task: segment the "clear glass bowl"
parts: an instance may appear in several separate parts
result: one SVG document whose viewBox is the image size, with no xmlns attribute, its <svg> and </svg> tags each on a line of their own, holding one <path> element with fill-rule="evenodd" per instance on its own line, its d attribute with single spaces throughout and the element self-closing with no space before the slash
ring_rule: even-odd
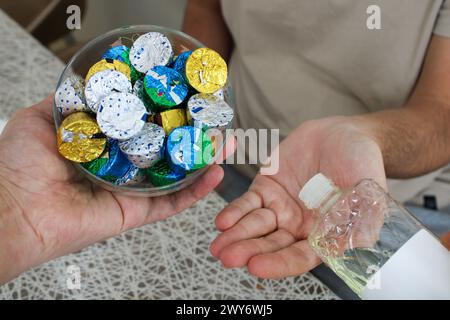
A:
<svg viewBox="0 0 450 320">
<path fill-rule="evenodd" d="M 123 45 L 130 47 L 135 39 L 141 35 L 150 32 L 159 32 L 168 37 L 172 44 L 175 55 L 187 50 L 194 50 L 201 47 L 206 47 L 202 43 L 182 32 L 162 27 L 149 25 L 140 25 L 138 26 L 128 26 L 113 30 L 92 40 L 87 44 L 72 58 L 63 71 L 58 81 L 57 88 L 69 77 L 73 75 L 77 75 L 84 78 L 90 67 L 100 60 L 104 52 L 114 43 L 120 39 Z M 134 196 L 153 197 L 169 194 L 183 189 L 197 181 L 206 171 L 207 167 L 188 175 L 184 179 L 172 184 L 160 187 L 156 187 L 147 181 L 134 185 L 126 186 L 119 186 L 104 180 L 92 174 L 79 164 L 72 163 L 78 171 L 93 183 L 109 191 L 123 193 Z M 231 87 L 228 83 L 223 90 L 226 102 L 234 109 L 233 94 L 232 96 Z M 53 104 L 53 112 L 56 129 L 58 129 L 64 119 Z M 228 136 L 224 136 L 223 141 L 228 141 Z"/>
</svg>

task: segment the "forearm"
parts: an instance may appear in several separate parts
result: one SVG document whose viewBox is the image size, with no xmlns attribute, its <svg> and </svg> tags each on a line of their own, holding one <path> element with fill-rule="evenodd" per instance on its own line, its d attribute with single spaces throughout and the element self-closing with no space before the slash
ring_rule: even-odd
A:
<svg viewBox="0 0 450 320">
<path fill-rule="evenodd" d="M 233 47 L 233 41 L 227 26 L 222 15 L 220 0 L 189 0 L 187 5 L 182 30 L 183 31 L 199 40 L 207 46 L 217 51 L 228 61 L 230 57 Z"/>
<path fill-rule="evenodd" d="M 377 141 L 382 151 L 385 168 L 387 176 L 391 178 L 409 178 L 424 174 L 439 168 L 450 162 L 450 102 L 439 101 L 429 97 L 418 97 L 411 100 L 407 107 L 355 117 L 352 119 Z"/>
</svg>

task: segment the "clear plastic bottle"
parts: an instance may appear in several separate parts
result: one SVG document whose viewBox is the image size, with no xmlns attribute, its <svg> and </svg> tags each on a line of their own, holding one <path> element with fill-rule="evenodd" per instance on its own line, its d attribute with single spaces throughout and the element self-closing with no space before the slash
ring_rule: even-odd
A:
<svg viewBox="0 0 450 320">
<path fill-rule="evenodd" d="M 308 209 L 314 210 L 316 217 L 315 224 L 309 236 L 308 241 L 315 252 L 354 292 L 364 299 L 450 299 L 450 253 L 431 232 L 423 226 L 401 205 L 393 199 L 373 180 L 363 180 L 348 190 L 341 190 L 321 173 L 310 179 L 301 190 L 299 197 Z"/>
</svg>

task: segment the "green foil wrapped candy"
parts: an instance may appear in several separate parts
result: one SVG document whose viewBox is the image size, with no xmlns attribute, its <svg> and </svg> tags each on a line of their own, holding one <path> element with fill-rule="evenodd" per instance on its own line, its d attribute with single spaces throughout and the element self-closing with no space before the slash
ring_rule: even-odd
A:
<svg viewBox="0 0 450 320">
<path fill-rule="evenodd" d="M 156 187 L 169 185 L 178 181 L 179 181 L 185 177 L 185 174 L 181 172 L 173 171 L 169 164 L 168 164 L 166 160 L 161 160 L 158 162 L 149 169 L 148 168 L 147 172 L 150 182 Z"/>
</svg>

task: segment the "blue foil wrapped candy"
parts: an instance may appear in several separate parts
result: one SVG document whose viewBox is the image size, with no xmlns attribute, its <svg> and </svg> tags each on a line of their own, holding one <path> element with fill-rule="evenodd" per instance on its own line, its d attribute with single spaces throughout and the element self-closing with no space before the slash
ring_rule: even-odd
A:
<svg viewBox="0 0 450 320">
<path fill-rule="evenodd" d="M 157 106 L 161 109 L 153 111 L 160 111 L 180 105 L 185 99 L 188 93 L 188 88 L 181 74 L 170 68 L 161 66 L 156 66 L 149 71 L 145 77 L 144 82 L 145 89 L 148 95 L 155 104 Z"/>
<path fill-rule="evenodd" d="M 118 185 L 130 185 L 142 182 L 145 178 L 145 176 L 141 170 L 128 161 L 126 155 L 121 152 L 117 140 L 108 139 L 108 151 L 101 157 L 89 163 L 82 164 L 85 169 L 100 178 L 115 184 Z"/>
<path fill-rule="evenodd" d="M 103 54 L 102 59 L 107 59 L 118 60 L 125 63 L 129 62 L 129 58 L 128 61 L 126 58 L 129 54 L 130 48 L 124 45 L 119 45 L 110 48 Z"/>
<path fill-rule="evenodd" d="M 208 137 L 204 131 L 199 128 L 188 126 L 185 126 L 174 129 L 167 139 L 166 151 L 168 160 L 171 167 L 174 171 L 183 172 L 183 171 L 187 172 L 200 169 L 212 163 L 214 154 L 214 149 L 210 137 Z"/>
<path fill-rule="evenodd" d="M 193 52 L 191 49 L 190 51 L 186 51 L 182 53 L 177 57 L 172 66 L 173 69 L 179 73 L 184 76 L 185 72 L 186 61 L 192 53 Z"/>
<path fill-rule="evenodd" d="M 142 171 L 142 170 L 135 166 L 132 166 L 128 172 L 122 177 L 121 178 L 116 180 L 114 184 L 124 186 L 137 184 L 145 180 L 145 176 Z"/>
<path fill-rule="evenodd" d="M 191 87 L 185 77 L 186 71 L 186 62 L 188 58 L 189 58 L 193 51 L 189 50 L 182 53 L 178 56 L 176 58 L 171 67 L 173 69 L 180 74 L 181 74 L 188 88 L 188 95 L 189 97 L 199 92 L 192 87 Z"/>
<path fill-rule="evenodd" d="M 99 177 L 109 181 L 114 182 L 119 179 L 125 176 L 127 172 L 131 170 L 133 166 L 131 162 L 129 162 L 125 154 L 120 150 L 118 141 L 110 139 L 108 140 L 109 150 L 109 154 L 107 162 L 104 164 L 96 174 Z"/>
<path fill-rule="evenodd" d="M 103 53 L 102 59 L 109 59 L 121 61 L 129 66 L 131 71 L 131 75 L 130 73 L 132 83 L 134 83 L 140 78 L 142 74 L 136 70 L 132 64 L 131 63 L 129 58 L 130 50 L 131 49 L 124 45 L 120 45 L 109 48 L 104 54 Z"/>
</svg>

